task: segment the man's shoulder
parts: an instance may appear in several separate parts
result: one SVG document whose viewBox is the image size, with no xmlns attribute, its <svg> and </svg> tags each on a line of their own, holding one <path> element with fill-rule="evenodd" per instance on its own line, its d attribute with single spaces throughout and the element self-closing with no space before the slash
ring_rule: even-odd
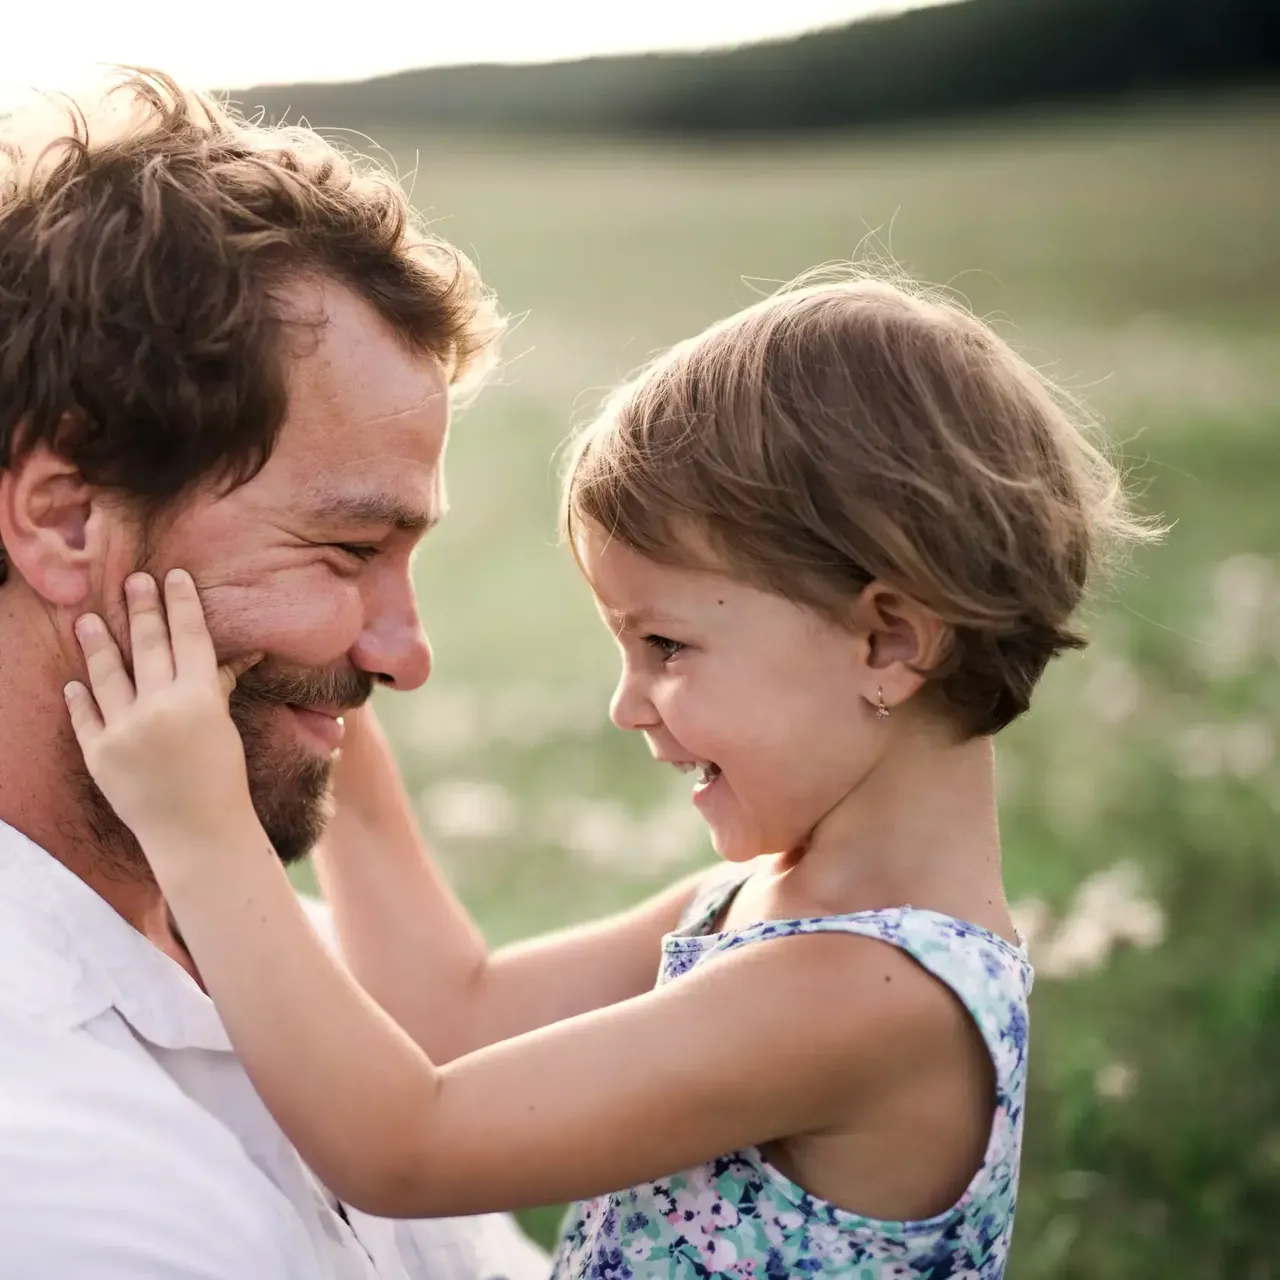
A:
<svg viewBox="0 0 1280 1280">
<path fill-rule="evenodd" d="M 0 1006 L 0 1241 L 0 1280 L 78 1274 L 107 1278 L 222 1280 L 249 1274 L 275 1280 L 293 1276 L 288 1224 L 233 1135 L 188 1099 L 165 1074 L 78 1031 L 45 1024 L 27 1014 Z"/>
<path fill-rule="evenodd" d="M 16 1161 L 27 1158 L 44 1162 L 55 1157 L 77 1162 L 88 1157 L 103 1159 L 118 1151 L 122 1160 L 147 1153 L 162 1161 L 181 1151 L 186 1157 L 182 1164 L 197 1164 L 192 1155 L 235 1157 L 252 1174 L 253 1168 L 233 1134 L 187 1096 L 145 1052 L 125 1053 L 76 1026 L 70 1028 L 0 1005 L 0 1182 L 7 1181 Z M 69 1146 L 60 1146 L 64 1134 Z"/>
</svg>

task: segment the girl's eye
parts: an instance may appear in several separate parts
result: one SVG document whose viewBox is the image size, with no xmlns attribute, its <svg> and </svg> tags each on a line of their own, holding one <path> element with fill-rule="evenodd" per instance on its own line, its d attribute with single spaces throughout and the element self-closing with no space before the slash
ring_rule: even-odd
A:
<svg viewBox="0 0 1280 1280">
<path fill-rule="evenodd" d="M 686 646 L 682 643 L 660 635 L 651 635 L 644 636 L 644 643 L 656 651 L 664 662 L 669 661 L 680 653 Z"/>
<path fill-rule="evenodd" d="M 334 547 L 362 563 L 370 561 L 378 552 L 378 548 L 372 545 L 360 544 L 336 543 Z"/>
</svg>

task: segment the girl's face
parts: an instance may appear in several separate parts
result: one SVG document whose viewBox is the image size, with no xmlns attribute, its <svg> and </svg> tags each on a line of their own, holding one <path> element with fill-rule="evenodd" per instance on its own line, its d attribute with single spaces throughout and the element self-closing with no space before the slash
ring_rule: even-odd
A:
<svg viewBox="0 0 1280 1280">
<path fill-rule="evenodd" d="M 716 852 L 732 862 L 799 849 L 808 843 L 816 827 L 845 801 L 873 766 L 884 747 L 884 728 L 876 720 L 877 675 L 867 664 L 867 640 L 786 599 L 714 573 L 668 568 L 589 528 L 578 535 L 578 554 L 602 615 L 622 651 L 622 672 L 610 709 L 617 726 L 643 732 L 654 757 L 690 773 L 693 801 L 709 826 Z"/>
</svg>

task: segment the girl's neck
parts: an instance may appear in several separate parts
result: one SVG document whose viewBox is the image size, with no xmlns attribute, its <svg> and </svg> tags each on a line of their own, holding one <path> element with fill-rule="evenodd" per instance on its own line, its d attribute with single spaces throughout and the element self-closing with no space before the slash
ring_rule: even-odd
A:
<svg viewBox="0 0 1280 1280">
<path fill-rule="evenodd" d="M 785 857 L 778 862 L 779 886 L 831 911 L 851 911 L 908 904 L 943 911 L 1012 937 L 1001 881 L 999 828 L 996 814 L 994 752 L 989 738 L 957 744 L 922 733 L 908 735 L 883 757 L 874 770 L 822 822 L 799 857 Z"/>
</svg>

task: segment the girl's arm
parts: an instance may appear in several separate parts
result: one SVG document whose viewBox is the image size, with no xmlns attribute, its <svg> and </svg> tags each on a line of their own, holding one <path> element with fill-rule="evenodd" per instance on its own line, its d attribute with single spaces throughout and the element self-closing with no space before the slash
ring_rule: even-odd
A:
<svg viewBox="0 0 1280 1280">
<path fill-rule="evenodd" d="M 341 950 L 358 981 L 436 1062 L 445 1062 L 494 1042 L 637 995 L 652 986 L 660 958 L 660 937 L 674 928 L 704 872 L 691 876 L 630 910 L 602 920 L 490 952 L 480 932 L 432 860 L 424 844 L 389 745 L 370 707 L 346 716 L 347 730 L 335 778 L 336 811 L 317 853 L 316 864 L 324 894 L 330 903 Z"/>
<path fill-rule="evenodd" d="M 870 939 L 840 935 L 792 937 L 730 951 L 650 993 L 496 1044 L 441 1067 L 433 1064 L 330 956 L 309 925 L 273 850 L 246 805 L 236 822 L 145 836 L 143 843 L 200 972 L 254 1085 L 304 1159 L 337 1197 L 381 1216 L 441 1216 L 513 1209 L 595 1195 L 681 1170 L 729 1151 L 827 1127 L 849 1113 L 851 1098 L 872 1107 L 912 1069 L 936 1054 L 938 1023 L 955 1019 L 907 958 Z"/>
<path fill-rule="evenodd" d="M 74 682 L 66 691 L 73 726 L 92 776 L 141 844 L 252 1081 L 304 1159 L 338 1196 L 367 1211 L 395 1217 L 458 1214 L 560 1201 L 632 1185 L 736 1149 L 849 1121 L 851 1099 L 870 1108 L 934 1060 L 958 1016 L 947 996 L 902 954 L 868 938 L 821 935 L 780 939 L 729 952 L 652 992 L 480 1050 L 443 1067 L 435 1065 L 332 957 L 309 923 L 251 805 L 241 740 L 226 710 L 235 672 L 219 668 L 190 577 L 174 571 L 167 580 L 168 627 L 152 579 L 136 574 L 127 582 L 134 675 L 131 680 L 105 624 L 91 615 L 77 626 L 93 692 Z"/>
</svg>

